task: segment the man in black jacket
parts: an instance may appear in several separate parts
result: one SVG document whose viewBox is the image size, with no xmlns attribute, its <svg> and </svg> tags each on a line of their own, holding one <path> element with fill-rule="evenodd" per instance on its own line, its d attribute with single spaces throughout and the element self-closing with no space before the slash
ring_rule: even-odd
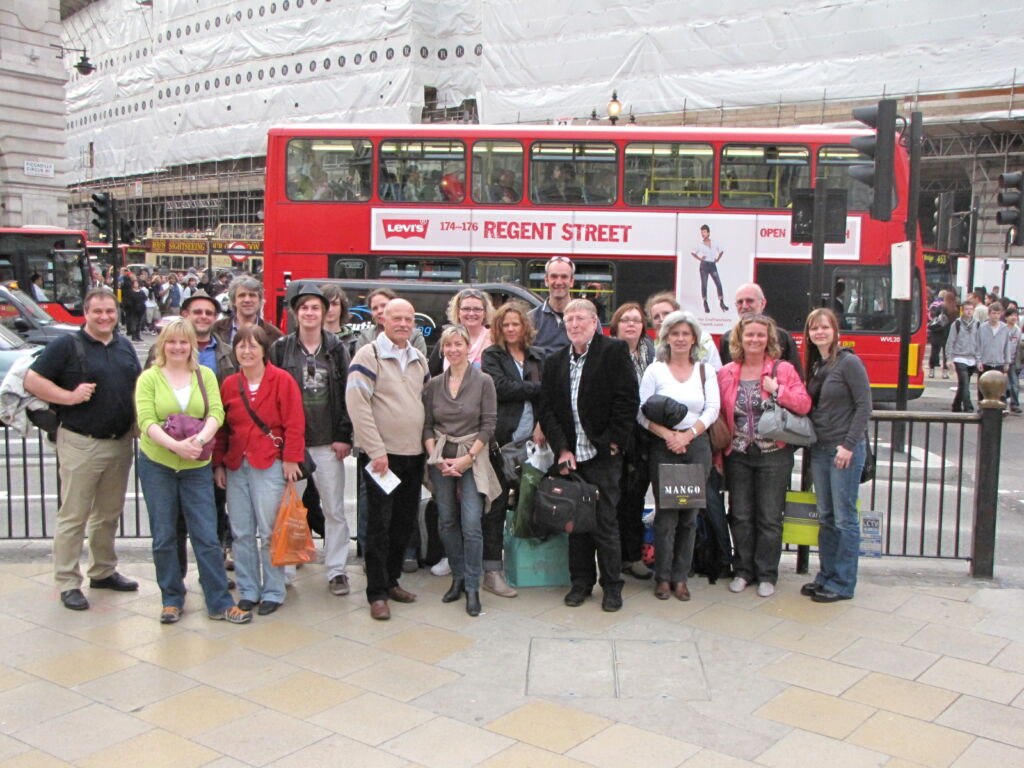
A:
<svg viewBox="0 0 1024 768">
<path fill-rule="evenodd" d="M 545 361 L 542 379 L 541 425 L 564 475 L 571 469 L 599 488 L 596 531 L 586 534 L 571 534 L 569 538 L 569 563 L 572 588 L 565 598 L 566 606 L 577 607 L 590 595 L 597 578 L 595 551 L 600 568 L 600 581 L 603 591 L 602 609 L 615 612 L 622 607 L 621 553 L 617 516 L 622 459 L 621 451 L 630 437 L 639 407 L 638 387 L 626 342 L 600 334 L 596 309 L 590 301 L 577 299 L 566 305 L 563 322 L 571 345 L 549 356 Z"/>
<path fill-rule="evenodd" d="M 751 314 L 765 314 L 765 308 L 767 304 L 762 288 L 756 283 L 748 283 L 740 286 L 735 293 L 734 302 L 738 318 Z M 780 359 L 790 362 L 794 367 L 799 375 L 803 378 L 803 368 L 799 349 L 790 334 L 777 324 L 777 335 L 780 351 Z M 729 348 L 731 334 L 731 330 L 721 335 L 719 346 L 720 357 L 723 365 L 731 362 L 732 358 Z"/>
<path fill-rule="evenodd" d="M 350 537 L 344 509 L 344 460 L 352 451 L 352 426 L 347 412 L 345 393 L 350 358 L 346 346 L 333 334 L 323 330 L 323 319 L 329 305 L 319 287 L 305 282 L 290 302 L 297 321 L 297 331 L 277 340 L 270 350 L 270 362 L 292 374 L 302 394 L 306 423 L 305 443 L 316 466 L 313 478 L 320 495 L 324 517 L 324 561 L 330 593 L 338 596 L 350 594 L 347 571 Z"/>
</svg>

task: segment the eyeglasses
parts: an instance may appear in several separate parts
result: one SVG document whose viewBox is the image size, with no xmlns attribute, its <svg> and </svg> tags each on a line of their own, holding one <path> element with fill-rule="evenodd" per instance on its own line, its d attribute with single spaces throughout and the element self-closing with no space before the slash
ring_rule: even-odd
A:
<svg viewBox="0 0 1024 768">
<path fill-rule="evenodd" d="M 207 310 L 195 309 L 189 311 L 190 316 L 191 315 L 212 316 L 216 316 L 217 312 L 213 310 Z"/>
<path fill-rule="evenodd" d="M 476 314 L 480 314 L 485 312 L 485 309 L 482 307 L 473 307 L 463 306 L 458 309 L 462 312 Z"/>
<path fill-rule="evenodd" d="M 627 317 L 623 317 L 625 318 L 621 318 L 619 322 L 623 324 L 643 324 L 643 318 Z"/>
</svg>

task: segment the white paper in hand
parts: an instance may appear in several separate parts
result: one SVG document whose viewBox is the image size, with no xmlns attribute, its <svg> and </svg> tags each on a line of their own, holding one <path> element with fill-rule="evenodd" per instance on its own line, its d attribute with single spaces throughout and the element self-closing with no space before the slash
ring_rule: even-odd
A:
<svg viewBox="0 0 1024 768">
<path fill-rule="evenodd" d="M 364 468 L 370 478 L 372 478 L 386 494 L 390 494 L 401 482 L 400 478 L 390 469 L 383 475 L 378 474 L 372 471 L 371 467 L 369 464 Z"/>
</svg>

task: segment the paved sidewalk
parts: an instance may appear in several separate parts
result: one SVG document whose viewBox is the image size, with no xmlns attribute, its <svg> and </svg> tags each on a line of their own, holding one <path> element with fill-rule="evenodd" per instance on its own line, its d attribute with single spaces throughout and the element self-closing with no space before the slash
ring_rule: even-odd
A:
<svg viewBox="0 0 1024 768">
<path fill-rule="evenodd" d="M 159 599 L 145 542 L 120 542 L 126 574 L 143 582 L 140 593 L 86 592 L 94 607 L 83 614 L 62 609 L 52 584 L 47 543 L 0 545 L 0 767 L 237 766 L 463 766 L 647 768 L 733 766 L 1024 766 L 1024 590 L 1013 578 L 992 584 L 969 580 L 964 562 L 866 561 L 855 601 L 820 606 L 803 597 L 789 556 L 776 596 L 766 600 L 694 579 L 692 602 L 654 600 L 648 583 L 628 581 L 621 613 L 604 614 L 597 595 L 578 610 L 562 606 L 563 589 L 531 589 L 510 600 L 483 594 L 485 614 L 472 620 L 460 605 L 439 602 L 448 581 L 422 570 L 402 582 L 420 595 L 415 605 L 392 604 L 393 619 L 376 623 L 369 618 L 359 566 L 352 568 L 353 595 L 331 597 L 320 565 L 302 568 L 282 610 L 240 628 L 206 619 L 192 568 L 186 617 L 174 627 L 158 624 Z"/>
</svg>

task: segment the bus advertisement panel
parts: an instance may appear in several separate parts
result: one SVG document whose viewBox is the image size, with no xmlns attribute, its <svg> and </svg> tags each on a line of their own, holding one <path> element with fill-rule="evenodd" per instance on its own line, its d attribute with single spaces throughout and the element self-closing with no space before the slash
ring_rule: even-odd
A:
<svg viewBox="0 0 1024 768">
<path fill-rule="evenodd" d="M 766 294 L 769 314 L 800 338 L 809 303 L 810 246 L 791 244 L 789 230 L 794 189 L 807 188 L 820 172 L 828 186 L 846 189 L 849 202 L 846 243 L 826 246 L 826 283 L 845 341 L 867 362 L 877 400 L 894 398 L 900 345 L 889 263 L 891 244 L 904 240 L 908 167 L 906 152 L 898 146 L 893 219 L 883 223 L 868 217 L 873 190 L 848 173 L 851 166 L 867 160 L 849 143 L 861 130 L 435 125 L 389 126 L 293 126 L 274 127 L 269 133 L 265 201 L 264 275 L 268 319 L 280 323 L 287 281 L 300 278 L 407 279 L 465 282 L 513 282 L 545 296 L 544 264 L 551 255 L 571 256 L 576 267 L 573 295 L 593 300 L 606 324 L 617 306 L 669 289 L 715 335 L 723 333 L 736 321 L 732 298 L 740 283 L 757 281 Z M 913 318 L 910 375 L 912 397 L 923 391 L 919 351 L 924 342 L 923 264 L 919 256 L 913 270 Z"/>
</svg>

